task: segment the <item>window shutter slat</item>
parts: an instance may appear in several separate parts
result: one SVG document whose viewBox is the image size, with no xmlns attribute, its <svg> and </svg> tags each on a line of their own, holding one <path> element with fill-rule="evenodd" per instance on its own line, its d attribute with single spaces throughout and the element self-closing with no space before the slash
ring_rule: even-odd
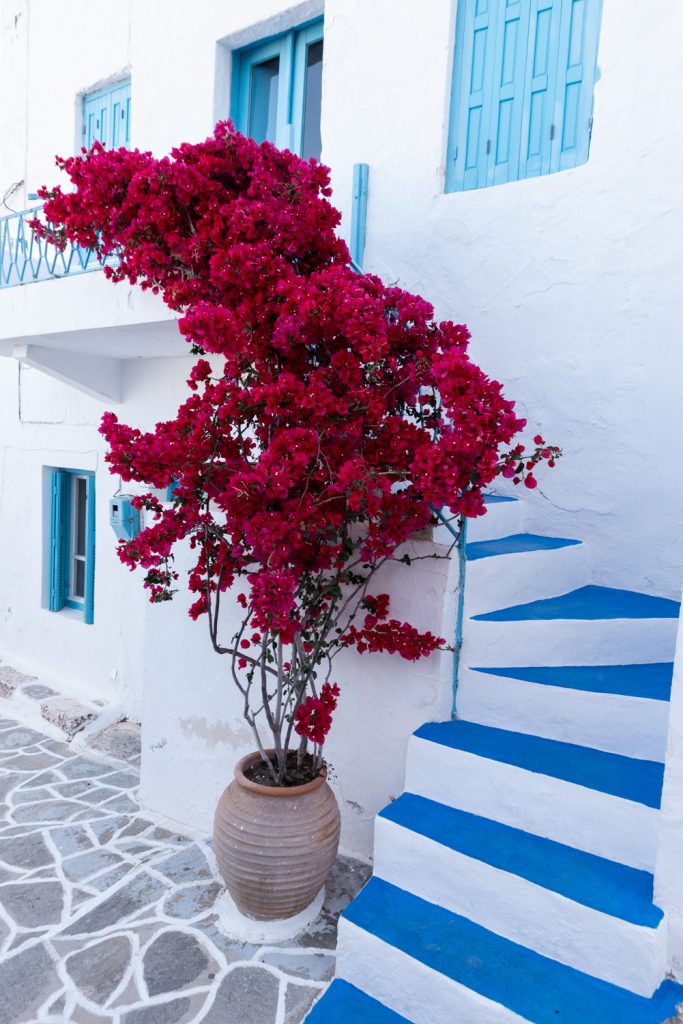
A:
<svg viewBox="0 0 683 1024">
<path fill-rule="evenodd" d="M 449 189 L 472 189 L 487 184 L 488 169 L 491 159 L 491 142 L 489 131 L 491 116 L 493 75 L 495 51 L 495 20 L 500 0 L 475 0 L 470 3 L 459 4 L 456 31 L 456 47 L 454 61 L 454 89 L 457 99 L 453 106 L 453 118 L 451 134 Z"/>
<path fill-rule="evenodd" d="M 532 0 L 531 5 L 526 64 L 526 79 L 519 178 L 542 175 L 550 172 L 556 80 L 555 56 L 557 52 L 560 27 L 561 0 Z"/>
<path fill-rule="evenodd" d="M 529 3 L 524 0 L 500 0 L 497 16 L 490 129 L 491 149 L 488 184 L 497 184 L 518 179 L 519 174 L 519 163 L 525 84 L 525 68 L 529 21 Z"/>
<path fill-rule="evenodd" d="M 592 112 L 601 8 L 600 0 L 571 0 L 563 5 L 559 44 L 555 109 L 556 132 L 552 147 L 551 170 L 559 170 L 578 165 L 587 161 L 590 138 L 590 121 Z"/>
<path fill-rule="evenodd" d="M 94 606 L 96 521 L 95 514 L 96 505 L 95 500 L 95 476 L 92 474 L 87 477 L 86 520 L 86 561 L 84 607 L 84 623 L 89 624 L 94 623 Z"/>
<path fill-rule="evenodd" d="M 68 474 L 61 470 L 53 470 L 51 474 L 51 510 L 50 533 L 50 578 L 49 607 L 50 611 L 58 611 L 64 606 L 67 595 L 68 563 L 68 533 L 69 511 L 68 503 L 69 495 L 69 483 Z"/>
</svg>

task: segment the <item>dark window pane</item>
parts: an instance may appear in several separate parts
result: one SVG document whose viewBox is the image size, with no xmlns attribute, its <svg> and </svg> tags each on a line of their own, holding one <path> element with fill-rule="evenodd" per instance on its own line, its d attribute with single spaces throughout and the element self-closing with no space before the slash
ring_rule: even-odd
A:
<svg viewBox="0 0 683 1024">
<path fill-rule="evenodd" d="M 73 596 L 77 598 L 83 598 L 85 591 L 85 562 L 79 558 L 74 561 L 75 576 Z"/>
<path fill-rule="evenodd" d="M 279 76 L 279 58 L 276 57 L 252 67 L 249 121 L 249 135 L 259 143 L 266 140 L 276 142 L 278 88 Z"/>
<path fill-rule="evenodd" d="M 320 130 L 323 48 L 323 42 L 320 41 L 309 46 L 307 52 L 304 105 L 302 156 L 307 159 L 311 157 L 320 158 L 321 152 L 321 134 Z"/>
<path fill-rule="evenodd" d="M 87 489 L 86 480 L 82 478 L 76 478 L 75 482 L 76 486 L 76 491 L 74 508 L 75 522 L 75 549 L 74 554 L 84 556 L 85 552 L 86 520 L 86 513 Z"/>
</svg>

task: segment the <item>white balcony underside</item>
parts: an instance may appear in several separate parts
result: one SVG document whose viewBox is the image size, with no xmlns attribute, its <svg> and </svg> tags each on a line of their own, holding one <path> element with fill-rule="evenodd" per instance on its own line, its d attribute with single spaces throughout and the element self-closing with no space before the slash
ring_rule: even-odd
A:
<svg viewBox="0 0 683 1024">
<path fill-rule="evenodd" d="M 0 290 L 0 356 L 12 357 L 31 367 L 98 399 L 117 402 L 122 400 L 123 362 L 130 360 L 180 357 L 189 355 L 189 347 L 178 330 L 177 319 L 158 297 L 123 283 L 116 285 L 106 279 L 100 270 L 73 276 L 29 283 Z"/>
</svg>

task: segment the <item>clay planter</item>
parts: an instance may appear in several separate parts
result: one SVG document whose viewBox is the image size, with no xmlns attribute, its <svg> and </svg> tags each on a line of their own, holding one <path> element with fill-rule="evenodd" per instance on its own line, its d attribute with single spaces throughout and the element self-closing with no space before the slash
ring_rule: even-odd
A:
<svg viewBox="0 0 683 1024">
<path fill-rule="evenodd" d="M 258 784 L 245 777 L 243 769 L 261 758 L 255 753 L 240 760 L 235 767 L 235 779 L 224 791 L 217 805 L 214 822 L 214 850 L 220 870 L 232 898 L 243 915 L 260 920 L 277 920 L 291 917 L 301 912 L 315 899 L 335 861 L 340 834 L 340 816 L 337 802 L 326 780 L 326 771 L 313 781 L 296 787 L 271 787 Z"/>
</svg>

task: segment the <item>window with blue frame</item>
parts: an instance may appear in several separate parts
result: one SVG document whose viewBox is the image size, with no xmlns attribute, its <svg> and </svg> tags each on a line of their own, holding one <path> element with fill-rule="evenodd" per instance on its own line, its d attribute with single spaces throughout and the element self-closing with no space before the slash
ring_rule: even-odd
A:
<svg viewBox="0 0 683 1024">
<path fill-rule="evenodd" d="M 597 74 L 597 58 L 602 0 L 458 0 L 448 161 L 446 187 L 448 191 L 473 189 L 548 174 L 587 162 L 592 126 L 593 95 Z"/>
<path fill-rule="evenodd" d="M 323 50 L 323 23 L 321 19 L 307 25 L 234 53 L 231 116 L 238 130 L 260 142 L 270 141 L 282 149 L 288 149 L 307 159 L 311 157 L 321 158 L 321 134 L 320 130 Z"/>
<path fill-rule="evenodd" d="M 50 473 L 49 595 L 49 611 L 58 611 L 65 607 L 83 612 L 84 622 L 91 624 L 94 620 L 95 524 L 95 473 L 65 469 L 52 469 Z"/>
<path fill-rule="evenodd" d="M 130 147 L 131 83 L 128 79 L 83 96 L 82 125 L 82 143 L 88 150 L 97 139 L 107 148 Z"/>
</svg>

